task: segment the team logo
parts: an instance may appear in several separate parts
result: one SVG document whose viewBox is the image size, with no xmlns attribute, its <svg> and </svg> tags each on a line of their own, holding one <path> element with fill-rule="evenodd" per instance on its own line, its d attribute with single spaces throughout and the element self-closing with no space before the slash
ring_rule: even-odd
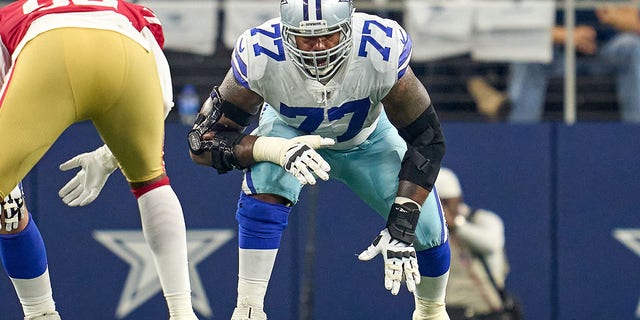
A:
<svg viewBox="0 0 640 320">
<path fill-rule="evenodd" d="M 629 249 L 637 255 L 640 256 L 640 229 L 613 229 L 613 237 L 619 241 Z M 635 317 L 640 319 L 640 302 L 639 300 L 635 313 Z"/>
<path fill-rule="evenodd" d="M 94 238 L 112 252 L 131 266 L 116 310 L 116 318 L 121 320 L 157 294 L 161 294 L 162 289 L 156 271 L 153 258 L 141 230 L 97 230 L 92 233 Z M 202 261 L 222 246 L 235 237 L 234 231 L 221 229 L 204 229 L 202 230 L 187 230 L 187 243 L 189 262 L 189 270 L 192 294 L 192 303 L 195 311 L 207 318 L 212 318 L 213 312 L 196 266 Z"/>
</svg>

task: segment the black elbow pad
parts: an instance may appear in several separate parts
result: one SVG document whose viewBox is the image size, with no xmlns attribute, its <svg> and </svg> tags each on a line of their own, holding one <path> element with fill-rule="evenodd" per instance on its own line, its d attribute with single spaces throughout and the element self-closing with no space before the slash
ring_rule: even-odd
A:
<svg viewBox="0 0 640 320">
<path fill-rule="evenodd" d="M 408 181 L 416 184 L 430 191 L 432 190 L 440 168 L 441 162 L 445 152 L 445 139 L 437 116 L 434 108 L 430 105 L 416 120 L 407 126 L 398 130 L 401 136 L 407 143 L 407 151 L 403 159 L 399 176 L 400 180 Z"/>
</svg>

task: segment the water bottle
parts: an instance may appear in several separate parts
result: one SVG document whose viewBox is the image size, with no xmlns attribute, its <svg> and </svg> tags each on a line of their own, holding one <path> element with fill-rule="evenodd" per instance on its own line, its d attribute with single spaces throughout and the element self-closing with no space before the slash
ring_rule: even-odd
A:
<svg viewBox="0 0 640 320">
<path fill-rule="evenodd" d="M 193 126 L 196 116 L 199 111 L 201 104 L 199 96 L 194 85 L 190 84 L 186 84 L 182 89 L 178 97 L 178 112 L 182 123 L 188 126 Z"/>
</svg>

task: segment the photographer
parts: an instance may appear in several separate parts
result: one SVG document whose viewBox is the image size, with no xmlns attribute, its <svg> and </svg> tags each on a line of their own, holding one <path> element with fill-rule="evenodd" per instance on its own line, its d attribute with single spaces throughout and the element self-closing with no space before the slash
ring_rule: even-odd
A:
<svg viewBox="0 0 640 320">
<path fill-rule="evenodd" d="M 451 320 L 521 320 L 522 316 L 517 304 L 509 294 L 505 292 L 504 285 L 509 268 L 504 248 L 505 244 L 504 227 L 502 220 L 497 214 L 485 209 L 474 209 L 462 201 L 462 190 L 458 179 L 451 169 L 442 167 L 440 171 L 436 183 L 436 188 L 445 212 L 445 216 L 450 234 L 451 260 L 450 275 L 447 291 L 446 300 L 448 312 Z"/>
</svg>

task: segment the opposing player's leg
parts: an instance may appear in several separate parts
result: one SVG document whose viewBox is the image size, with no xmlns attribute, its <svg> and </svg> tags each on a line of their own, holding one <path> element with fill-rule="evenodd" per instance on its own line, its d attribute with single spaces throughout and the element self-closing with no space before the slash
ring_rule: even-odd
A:
<svg viewBox="0 0 640 320">
<path fill-rule="evenodd" d="M 12 282 L 22 307 L 26 319 L 59 319 L 55 307 L 49 275 L 47 258 L 43 240 L 35 222 L 26 209 L 22 192 L 17 185 L 39 160 L 64 130 L 76 120 L 76 113 L 73 96 L 64 62 L 63 44 L 57 37 L 60 33 L 51 31 L 41 35 L 27 43 L 21 52 L 20 57 L 9 71 L 2 88 L 2 100 L 0 104 L 0 151 L 0 200 L 2 208 L 0 212 L 0 255 L 5 269 Z M 42 52 L 47 52 L 47 59 L 42 59 Z"/>
<path fill-rule="evenodd" d="M 186 236 L 186 228 L 181 205 L 169 182 L 164 170 L 163 155 L 164 119 L 161 90 L 153 56 L 136 43 L 122 35 L 106 32 L 101 32 L 84 41 L 90 41 L 96 56 L 100 56 L 106 60 L 95 72 L 104 74 L 107 79 L 102 85 L 107 88 L 111 85 L 118 96 L 112 100 L 102 101 L 94 96 L 85 96 L 87 106 L 93 105 L 91 99 L 96 99 L 95 104 L 109 107 L 87 110 L 99 133 L 116 158 L 123 173 L 128 181 L 137 200 L 145 239 L 151 250 L 170 315 L 171 320 L 197 319 L 192 307 L 187 255 Z"/>
<path fill-rule="evenodd" d="M 25 317 L 25 320 L 61 320 L 61 319 L 58 313 L 58 312 L 53 311 L 55 312 L 49 312 L 43 313 L 30 317 Z"/>
<path fill-rule="evenodd" d="M 349 167 L 332 170 L 332 177 L 340 180 L 344 183 L 386 220 L 397 193 L 398 185 L 398 174 L 403 156 L 406 149 L 406 144 L 384 115 L 379 121 L 376 129 L 360 148 L 356 148 L 348 152 L 342 152 L 338 155 L 330 150 L 318 150 L 324 159 L 334 168 L 342 163 Z M 448 276 L 450 257 L 443 211 L 435 192 L 431 192 L 421 209 L 421 213 L 416 231 L 416 240 L 414 244 L 417 252 L 421 281 L 417 286 L 415 294 L 416 305 L 413 320 L 445 320 L 449 319 L 445 309 L 445 292 Z M 337 161 L 337 156 L 342 157 L 342 161 Z"/>
</svg>

